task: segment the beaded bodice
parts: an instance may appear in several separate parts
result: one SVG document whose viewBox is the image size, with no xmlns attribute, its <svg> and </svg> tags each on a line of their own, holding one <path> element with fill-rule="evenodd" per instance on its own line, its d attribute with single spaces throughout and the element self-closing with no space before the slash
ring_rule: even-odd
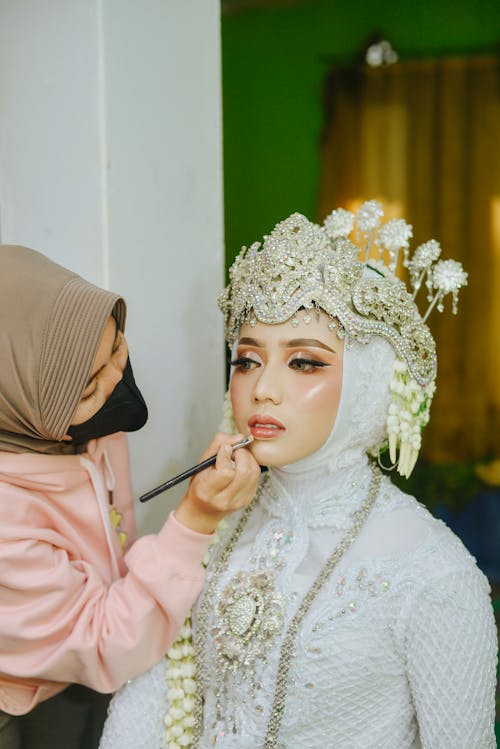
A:
<svg viewBox="0 0 500 749">
<path fill-rule="evenodd" d="M 283 747 L 305 746 L 414 748 L 420 746 L 419 730 L 406 673 L 406 626 L 401 619 L 411 614 L 406 597 L 412 589 L 415 596 L 421 580 L 436 578 L 442 586 L 458 559 L 466 575 L 477 574 L 458 540 L 413 500 L 400 493 L 386 480 L 369 520 L 316 601 L 313 609 L 304 620 L 294 653 L 286 710 L 280 737 Z M 316 573 L 350 521 L 356 497 L 362 498 L 369 481 L 368 467 L 359 465 L 343 471 L 342 484 L 352 487 L 343 496 L 345 501 L 328 507 L 325 500 L 301 501 L 281 484 L 278 493 L 271 483 L 246 527 L 227 571 L 222 575 L 216 590 L 220 597 L 235 571 L 271 570 L 276 588 L 285 600 L 285 624 L 290 621 Z M 205 693 L 205 728 L 201 747 L 218 746 L 227 749 L 263 746 L 275 685 L 281 634 L 264 660 L 257 663 L 255 677 L 241 669 L 226 679 L 222 721 L 217 719 L 216 701 L 219 697 L 214 683 L 208 684 Z M 366 722 L 355 718 L 356 710 L 375 716 L 384 703 L 388 721 L 392 723 L 390 743 L 379 744 L 372 738 L 383 725 L 378 719 Z M 216 673 L 216 653 L 211 636 L 206 643 L 206 661 L 209 673 Z M 217 615 L 217 596 L 212 609 L 212 625 Z"/>
</svg>

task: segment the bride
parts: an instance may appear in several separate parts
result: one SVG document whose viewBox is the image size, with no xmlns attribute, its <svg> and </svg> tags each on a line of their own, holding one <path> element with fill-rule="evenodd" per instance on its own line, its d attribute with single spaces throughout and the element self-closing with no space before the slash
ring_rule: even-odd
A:
<svg viewBox="0 0 500 749">
<path fill-rule="evenodd" d="M 403 493 L 381 474 L 379 464 L 391 465 L 408 477 L 418 456 L 421 430 L 428 420 L 436 371 L 435 345 L 428 328 L 404 284 L 394 276 L 401 248 L 416 292 L 425 280 L 432 306 L 443 307 L 443 296 L 450 291 L 455 307 L 458 290 L 467 277 L 455 261 L 437 261 L 441 249 L 434 239 L 419 247 L 409 261 L 407 250 L 412 228 L 400 219 L 380 225 L 381 207 L 371 200 L 356 214 L 358 247 L 347 240 L 356 217 L 343 209 L 332 212 L 322 228 L 296 213 L 277 226 L 264 242 L 244 249 L 231 268 L 231 282 L 218 301 L 225 315 L 227 339 L 233 356 L 225 427 L 254 435 L 250 450 L 261 465 L 266 467 L 254 502 L 220 529 L 209 556 L 206 585 L 176 644 L 154 668 L 128 684 L 113 698 L 100 749 L 215 747 L 239 749 L 493 749 L 496 635 L 487 581 L 457 537 L 412 497 Z M 370 257 L 376 246 L 389 258 L 388 266 Z M 361 248 L 365 262 L 357 260 Z"/>
</svg>

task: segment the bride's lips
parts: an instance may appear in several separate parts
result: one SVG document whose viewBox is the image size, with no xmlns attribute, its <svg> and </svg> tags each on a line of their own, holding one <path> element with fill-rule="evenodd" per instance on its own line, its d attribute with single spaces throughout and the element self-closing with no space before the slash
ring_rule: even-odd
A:
<svg viewBox="0 0 500 749">
<path fill-rule="evenodd" d="M 255 439 L 272 439 L 285 432 L 286 430 L 283 424 L 271 417 L 262 415 L 254 415 L 249 419 L 248 424 L 251 433 Z"/>
</svg>

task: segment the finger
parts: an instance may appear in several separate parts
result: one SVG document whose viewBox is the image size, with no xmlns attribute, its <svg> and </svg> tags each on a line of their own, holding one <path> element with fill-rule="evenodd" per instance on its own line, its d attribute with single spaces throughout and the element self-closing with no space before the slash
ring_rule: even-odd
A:
<svg viewBox="0 0 500 749">
<path fill-rule="evenodd" d="M 232 453 L 232 458 L 236 465 L 237 474 L 246 472 L 260 475 L 260 466 L 250 450 L 246 447 L 244 448 L 239 448 Z"/>
<path fill-rule="evenodd" d="M 205 497 L 205 501 L 211 503 L 215 501 L 221 509 L 232 506 L 234 502 L 241 505 L 240 492 L 245 496 L 254 489 L 260 473 L 260 468 L 251 454 L 237 458 L 237 454 L 245 451 L 244 447 L 233 452 L 230 445 L 222 444 L 218 451 L 215 466 L 202 472 L 193 480 L 197 482 L 196 490 L 198 495 Z"/>
<path fill-rule="evenodd" d="M 236 464 L 237 467 L 243 467 L 251 464 L 256 461 L 252 454 L 248 449 L 248 447 L 243 447 L 237 449 L 232 452 L 232 459 Z"/>
<path fill-rule="evenodd" d="M 234 471 L 238 470 L 239 475 L 245 474 L 241 480 L 245 480 L 249 473 L 248 468 L 253 465 L 260 474 L 260 468 L 251 454 L 244 448 L 240 448 L 233 450 L 231 444 L 224 444 L 219 449 L 215 466 L 216 469 L 228 475 L 228 468 Z"/>
<path fill-rule="evenodd" d="M 219 452 L 220 447 L 226 444 L 229 445 L 235 444 L 243 439 L 245 435 L 239 434 L 230 434 L 223 432 L 219 432 L 214 435 L 212 440 L 200 459 L 203 460 Z"/>
<path fill-rule="evenodd" d="M 255 493 L 260 478 L 261 472 L 260 466 L 251 454 L 243 448 L 234 452 L 233 459 L 236 464 L 232 480 L 222 492 L 223 496 L 228 499 L 233 508 L 242 506 L 248 503 Z"/>
<path fill-rule="evenodd" d="M 235 470 L 235 466 L 232 459 L 232 447 L 228 444 L 221 444 L 217 452 L 216 461 L 213 467 L 208 468 L 203 471 L 194 478 L 200 488 L 203 483 L 203 494 L 209 497 L 224 491 L 230 484 L 234 478 Z"/>
<path fill-rule="evenodd" d="M 224 472 L 230 471 L 232 476 L 234 475 L 235 463 L 233 459 L 233 452 L 232 448 L 230 444 L 222 444 L 219 448 L 217 452 L 217 456 L 215 464 L 215 468 L 217 471 Z"/>
</svg>

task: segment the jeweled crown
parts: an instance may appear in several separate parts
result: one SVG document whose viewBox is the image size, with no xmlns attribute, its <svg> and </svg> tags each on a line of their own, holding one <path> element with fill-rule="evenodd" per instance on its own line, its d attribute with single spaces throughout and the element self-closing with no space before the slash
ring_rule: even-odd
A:
<svg viewBox="0 0 500 749">
<path fill-rule="evenodd" d="M 383 210 L 377 201 L 371 200 L 363 204 L 356 214 L 343 209 L 334 210 L 320 227 L 297 212 L 278 224 L 264 240 L 243 248 L 230 269 L 230 283 L 217 300 L 224 314 L 228 344 L 231 348 L 243 322 L 253 325 L 258 321 L 270 324 L 282 323 L 290 319 L 297 324 L 297 311 L 321 309 L 332 318 L 330 325 L 340 337 L 366 344 L 374 334 L 387 339 L 395 349 L 399 363 L 395 370 L 393 407 L 388 419 L 389 447 L 393 462 L 399 447 L 399 470 L 407 476 L 412 470 L 420 444 L 420 431 L 427 421 L 437 367 L 435 342 L 425 321 L 435 305 L 441 312 L 445 295 L 451 293 L 456 314 L 458 290 L 467 283 L 467 275 L 455 260 L 439 260 L 440 244 L 433 239 L 417 247 L 410 260 L 409 244 L 413 228 L 402 219 L 392 219 L 381 225 Z M 413 292 L 395 275 L 401 251 L 404 264 L 408 269 Z M 429 305 L 424 315 L 420 313 L 414 298 L 425 281 Z M 404 416 L 409 407 L 411 419 Z M 357 243 L 348 239 L 353 234 Z"/>
</svg>

